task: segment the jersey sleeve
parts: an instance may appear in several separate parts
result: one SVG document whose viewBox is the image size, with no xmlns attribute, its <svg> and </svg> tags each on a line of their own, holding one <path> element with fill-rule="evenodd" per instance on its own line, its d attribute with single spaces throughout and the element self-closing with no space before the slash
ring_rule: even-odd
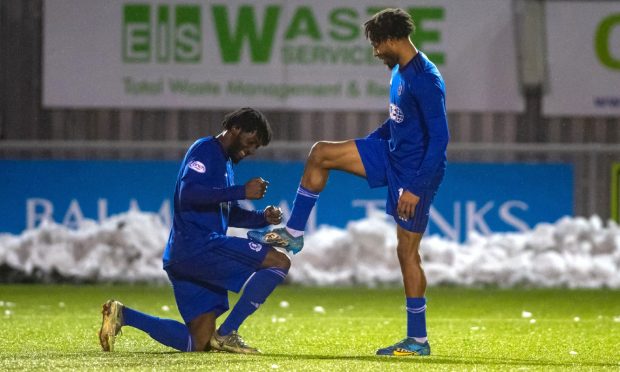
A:
<svg viewBox="0 0 620 372">
<path fill-rule="evenodd" d="M 241 185 L 228 187 L 222 187 L 217 180 L 222 177 L 215 172 L 221 168 L 212 161 L 212 157 L 203 155 L 199 157 L 190 155 L 185 162 L 180 181 L 180 191 L 179 196 L 181 204 L 192 209 L 225 202 L 245 199 L 245 186 Z"/>
<path fill-rule="evenodd" d="M 263 211 L 253 210 L 248 210 L 241 207 L 238 202 L 234 202 L 231 208 L 229 218 L 229 225 L 233 227 L 246 228 L 260 228 L 268 226 L 269 224 L 266 219 Z"/>
<path fill-rule="evenodd" d="M 444 84 L 440 76 L 426 73 L 421 75 L 414 81 L 415 89 L 411 89 L 422 116 L 423 126 L 427 131 L 429 137 L 427 150 L 419 168 L 416 172 L 411 183 L 406 188 L 413 193 L 429 188 L 437 171 L 443 164 L 449 139 L 447 116 L 445 105 L 445 91 Z"/>
</svg>

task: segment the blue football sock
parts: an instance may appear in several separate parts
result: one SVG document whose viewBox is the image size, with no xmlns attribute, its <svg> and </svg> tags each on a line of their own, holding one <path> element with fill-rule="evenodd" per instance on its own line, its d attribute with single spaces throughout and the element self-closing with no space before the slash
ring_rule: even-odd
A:
<svg viewBox="0 0 620 372">
<path fill-rule="evenodd" d="M 304 231 L 311 212 L 319 196 L 319 194 L 314 193 L 306 189 L 300 185 L 296 195 L 290 217 L 286 225 L 289 228 L 300 231 Z"/>
<path fill-rule="evenodd" d="M 184 352 L 193 351 L 193 347 L 191 337 L 188 328 L 183 323 L 170 319 L 164 319 L 145 314 L 127 307 L 123 307 L 123 317 L 124 325 L 131 326 L 146 332 L 152 338 L 162 344 Z"/>
<path fill-rule="evenodd" d="M 248 317 L 257 310 L 260 305 L 264 303 L 267 298 L 279 284 L 283 281 L 287 274 L 287 271 L 279 268 L 268 268 L 257 271 L 248 282 L 245 287 L 243 293 L 236 304 L 220 327 L 218 333 L 221 335 L 227 335 L 234 331 L 238 330 L 242 323 Z"/>
<path fill-rule="evenodd" d="M 426 319 L 425 315 L 426 311 L 426 299 L 423 297 L 408 298 L 406 299 L 407 319 L 407 337 L 423 338 L 427 337 L 426 323 Z"/>
</svg>

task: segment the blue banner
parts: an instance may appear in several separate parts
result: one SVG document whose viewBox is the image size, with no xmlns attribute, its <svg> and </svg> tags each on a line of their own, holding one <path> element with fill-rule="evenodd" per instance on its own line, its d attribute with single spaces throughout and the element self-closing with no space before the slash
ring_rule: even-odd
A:
<svg viewBox="0 0 620 372">
<path fill-rule="evenodd" d="M 45 218 L 76 228 L 85 219 L 102 220 L 109 216 L 134 209 L 159 213 L 166 224 L 170 223 L 171 203 L 179 162 L 165 161 L 0 161 L 0 188 L 1 196 L 0 232 L 20 233 L 25 229 L 37 227 Z M 448 167 L 445 179 L 435 199 L 428 230 L 429 234 L 439 234 L 456 241 L 464 241 L 472 230 L 484 234 L 495 232 L 524 231 L 541 222 L 553 222 L 564 215 L 573 215 L 573 166 L 562 164 L 483 164 L 451 163 Z M 384 210 L 386 188 L 370 189 L 364 179 L 334 170 L 330 175 L 326 189 L 322 192 L 308 224 L 308 230 L 313 230 L 323 224 L 344 227 L 348 221 L 364 218 L 373 210 Z M 246 207 L 261 209 L 270 204 L 279 205 L 288 216 L 303 170 L 303 162 L 246 161 L 235 167 L 236 184 L 242 184 L 251 178 L 260 176 L 271 182 L 265 199 L 257 201 L 242 201 Z"/>
</svg>

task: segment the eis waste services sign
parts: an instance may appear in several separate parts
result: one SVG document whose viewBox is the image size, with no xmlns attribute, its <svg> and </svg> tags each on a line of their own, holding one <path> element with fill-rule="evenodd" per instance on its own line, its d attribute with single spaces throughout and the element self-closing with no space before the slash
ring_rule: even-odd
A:
<svg viewBox="0 0 620 372">
<path fill-rule="evenodd" d="M 46 107 L 85 107 L 230 108 L 249 105 L 261 108 L 312 109 L 383 109 L 387 106 L 389 71 L 374 56 L 361 26 L 372 15 L 386 6 L 380 1 L 359 0 L 329 1 L 200 1 L 56 0 L 44 2 L 44 78 L 43 101 Z M 402 7 L 412 14 L 418 26 L 413 40 L 439 67 L 448 85 L 449 110 L 519 111 L 523 106 L 517 86 L 510 2 L 498 2 L 491 7 L 486 0 L 463 0 L 458 2 L 440 1 L 398 1 L 390 5 Z"/>
</svg>

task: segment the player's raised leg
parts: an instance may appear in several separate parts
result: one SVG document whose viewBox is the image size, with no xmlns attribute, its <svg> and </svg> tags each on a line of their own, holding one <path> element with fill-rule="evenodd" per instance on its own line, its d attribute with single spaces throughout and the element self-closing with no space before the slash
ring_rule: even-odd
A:
<svg viewBox="0 0 620 372">
<path fill-rule="evenodd" d="M 326 185 L 329 175 L 329 171 L 333 169 L 340 170 L 363 177 L 366 175 L 364 167 L 354 139 L 345 141 L 337 142 L 320 141 L 314 144 L 306 162 L 303 175 L 294 201 L 290 217 L 285 227 L 262 231 L 255 230 L 248 232 L 248 237 L 259 242 L 283 248 L 295 253 L 299 252 L 303 247 L 303 235 L 310 214 L 321 192 Z"/>
<path fill-rule="evenodd" d="M 283 253 L 269 246 L 269 250 L 260 268 L 250 277 L 240 298 L 228 316 L 211 338 L 210 345 L 212 349 L 236 353 L 259 353 L 259 350 L 246 344 L 239 334 L 238 330 L 244 321 L 251 315 L 265 302 L 267 298 L 273 291 L 285 278 L 290 267 L 290 259 Z"/>
<path fill-rule="evenodd" d="M 426 277 L 422 267 L 421 258 L 419 254 L 419 249 L 422 233 L 409 231 L 397 225 L 397 234 L 398 242 L 397 251 L 402 273 L 406 299 L 407 325 L 407 337 L 393 345 L 377 350 L 377 355 L 402 356 L 418 355 L 422 356 L 426 355 L 430 355 L 430 346 L 427 339 L 426 320 L 426 300 L 425 296 L 426 284 Z"/>
</svg>

